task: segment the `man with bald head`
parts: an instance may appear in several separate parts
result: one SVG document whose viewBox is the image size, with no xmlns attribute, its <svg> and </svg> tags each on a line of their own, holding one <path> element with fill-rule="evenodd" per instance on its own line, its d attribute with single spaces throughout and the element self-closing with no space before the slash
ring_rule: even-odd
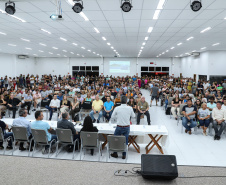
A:
<svg viewBox="0 0 226 185">
<path fill-rule="evenodd" d="M 98 124 L 100 121 L 101 116 L 102 118 L 103 112 L 102 114 L 103 105 L 103 101 L 99 99 L 99 95 L 96 95 L 95 99 L 92 104 L 92 110 L 89 115 L 90 115 L 90 116 L 92 119 L 93 123 L 96 122 L 95 117 L 94 119 L 94 114 L 97 113 L 99 114 L 97 121 Z"/>
<path fill-rule="evenodd" d="M 137 121 L 137 125 L 141 124 L 140 123 L 140 118 L 142 114 L 146 115 L 147 117 L 147 121 L 149 126 L 150 124 L 150 120 L 149 107 L 148 103 L 145 101 L 145 97 L 142 97 L 140 102 L 138 102 L 138 112 Z"/>
</svg>

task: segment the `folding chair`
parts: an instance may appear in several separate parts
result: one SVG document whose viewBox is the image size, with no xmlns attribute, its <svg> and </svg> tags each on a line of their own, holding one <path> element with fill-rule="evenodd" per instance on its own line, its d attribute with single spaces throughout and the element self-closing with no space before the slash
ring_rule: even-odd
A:
<svg viewBox="0 0 226 185">
<path fill-rule="evenodd" d="M 4 143 L 3 144 L 4 150 L 3 155 L 5 155 L 6 145 L 8 139 L 14 139 L 10 136 L 6 138 L 4 138 L 4 134 L 1 127 L 0 128 L 0 142 Z M 4 145 L 5 143 L 5 147 Z"/>
<path fill-rule="evenodd" d="M 120 136 L 108 135 L 107 138 L 108 143 L 107 146 L 107 151 L 108 157 L 106 157 L 106 160 L 107 162 L 109 157 L 110 159 L 110 154 L 111 150 L 113 152 L 126 152 L 126 158 L 125 163 L 127 162 L 128 156 L 128 145 L 126 145 L 126 137 L 124 136 Z"/>
<path fill-rule="evenodd" d="M 27 128 L 23 127 L 20 127 L 14 126 L 13 125 L 12 130 L 14 136 L 13 149 L 12 156 L 15 150 L 15 143 L 18 142 L 30 142 L 29 149 L 28 157 L 30 154 L 31 144 L 31 140 L 30 140 L 28 135 L 27 132 Z"/>
<path fill-rule="evenodd" d="M 48 138 L 45 130 L 37 129 L 31 129 L 33 137 L 34 142 L 34 146 L 32 156 L 33 157 L 35 149 L 36 149 L 36 144 L 44 146 L 49 145 L 48 158 L 49 158 L 50 151 L 52 146 L 53 142 L 57 142 L 56 141 L 55 139 L 51 141 L 48 141 Z"/>
<path fill-rule="evenodd" d="M 66 145 L 72 144 L 73 146 L 73 155 L 72 159 L 74 159 L 75 149 L 76 143 L 76 141 L 79 148 L 79 139 L 74 140 L 74 137 L 71 130 L 69 129 L 61 129 L 57 128 L 56 130 L 57 140 L 56 156 L 57 157 L 61 150 L 59 151 L 58 152 L 59 143 L 65 146 Z"/>
<path fill-rule="evenodd" d="M 84 149 L 93 149 L 98 148 L 99 150 L 98 162 L 99 160 L 100 162 L 100 151 L 101 153 L 101 157 L 102 155 L 102 145 L 99 141 L 99 139 L 98 132 L 82 132 L 80 133 L 81 143 L 80 156 L 80 161 L 81 159 L 82 154 L 83 150 Z"/>
</svg>

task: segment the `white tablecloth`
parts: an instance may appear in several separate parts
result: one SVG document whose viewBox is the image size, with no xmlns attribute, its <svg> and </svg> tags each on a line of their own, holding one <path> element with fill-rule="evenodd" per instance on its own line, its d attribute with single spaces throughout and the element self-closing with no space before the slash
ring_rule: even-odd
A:
<svg viewBox="0 0 226 185">
<path fill-rule="evenodd" d="M 167 128 L 163 125 L 150 125 L 152 126 L 146 125 L 131 125 L 130 128 L 130 135 L 143 136 L 150 134 L 154 135 L 152 136 L 159 135 L 163 135 L 163 136 L 159 142 L 162 146 L 165 146 L 169 144 L 168 139 L 168 132 Z M 108 134 L 114 134 L 114 132 L 116 128 L 117 125 L 115 124 L 103 123 L 94 123 L 94 126 L 98 127 L 99 133 Z M 48 123 L 54 129 L 58 128 L 57 127 L 57 121 L 50 121 L 42 120 Z M 11 127 L 13 123 L 13 119 L 1 119 L 10 127 Z M 75 126 L 76 131 L 80 132 L 82 126 L 78 124 Z M 30 122 L 34 121 L 36 120 L 30 120 Z M 149 143 L 144 143 L 147 144 Z"/>
</svg>

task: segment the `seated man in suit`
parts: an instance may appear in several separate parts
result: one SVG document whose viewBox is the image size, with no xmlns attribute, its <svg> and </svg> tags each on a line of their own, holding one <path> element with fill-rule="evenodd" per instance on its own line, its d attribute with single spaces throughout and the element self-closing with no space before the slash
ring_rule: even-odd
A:
<svg viewBox="0 0 226 185">
<path fill-rule="evenodd" d="M 80 137 L 78 133 L 78 131 L 77 133 L 72 122 L 68 121 L 69 119 L 69 114 L 68 112 L 64 112 L 63 114 L 62 112 L 62 120 L 57 122 L 57 128 L 64 129 L 69 129 L 71 130 L 74 137 L 74 140 L 81 138 Z M 73 152 L 73 145 L 69 145 L 68 152 Z M 77 148 L 78 148 L 77 144 L 76 147 Z"/>
</svg>

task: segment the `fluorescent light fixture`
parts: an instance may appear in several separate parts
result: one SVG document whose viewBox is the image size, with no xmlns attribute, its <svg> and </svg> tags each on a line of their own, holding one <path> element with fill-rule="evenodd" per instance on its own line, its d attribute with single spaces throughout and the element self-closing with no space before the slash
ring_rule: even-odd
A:
<svg viewBox="0 0 226 185">
<path fill-rule="evenodd" d="M 112 50 L 115 52 L 116 52 L 116 50 Z"/>
<path fill-rule="evenodd" d="M 82 47 L 80 48 L 85 49 L 85 47 Z"/>
<path fill-rule="evenodd" d="M 203 33 L 210 30 L 211 28 L 212 27 L 208 27 L 206 28 L 199 33 Z"/>
<path fill-rule="evenodd" d="M 90 52 L 92 51 L 90 50 L 86 50 Z"/>
<path fill-rule="evenodd" d="M 96 54 L 94 51 L 93 54 Z"/>
<path fill-rule="evenodd" d="M 158 10 L 163 9 L 164 3 L 165 5 L 165 0 L 159 0 L 159 2 L 157 8 Z"/>
<path fill-rule="evenodd" d="M 155 56 L 158 58 L 160 56 Z"/>
<path fill-rule="evenodd" d="M 97 54 L 98 56 L 100 55 L 98 54 Z"/>
<path fill-rule="evenodd" d="M 50 52 L 48 53 L 52 55 L 54 53 Z"/>
<path fill-rule="evenodd" d="M 141 47 L 141 49 L 144 49 L 144 47 Z"/>
<path fill-rule="evenodd" d="M 191 52 L 196 52 L 196 50 L 194 50 Z"/>
<path fill-rule="evenodd" d="M 30 48 L 25 48 L 25 49 L 29 50 L 33 50 Z"/>
<path fill-rule="evenodd" d="M 179 56 L 174 56 L 177 57 Z"/>
<path fill-rule="evenodd" d="M 37 54 L 33 54 L 35 56 L 39 56 Z"/>
<path fill-rule="evenodd" d="M 190 37 L 186 40 L 188 41 L 194 38 L 195 37 Z"/>
<path fill-rule="evenodd" d="M 82 12 L 78 14 L 86 21 L 89 21 L 88 17 Z"/>
<path fill-rule="evenodd" d="M 64 52 L 68 52 L 66 50 L 62 50 Z"/>
<path fill-rule="evenodd" d="M 40 43 L 39 42 L 40 45 L 45 46 L 46 46 L 46 44 Z"/>
<path fill-rule="evenodd" d="M 179 55 L 182 56 L 183 56 L 183 54 Z"/>
<path fill-rule="evenodd" d="M 145 37 L 145 40 L 148 40 L 148 37 Z"/>
<path fill-rule="evenodd" d="M 38 51 L 43 53 L 45 51 L 40 50 Z"/>
<path fill-rule="evenodd" d="M 106 38 L 104 37 L 101 38 L 104 40 L 106 40 Z"/>
<path fill-rule="evenodd" d="M 80 54 L 77 54 L 77 56 L 80 56 Z"/>
<path fill-rule="evenodd" d="M 226 20 L 226 16 L 224 19 Z"/>
<path fill-rule="evenodd" d="M 1 35 L 8 35 L 6 33 L 0 32 Z"/>
<path fill-rule="evenodd" d="M 52 33 L 44 29 L 42 29 L 40 30 L 46 33 L 50 34 Z"/>
<path fill-rule="evenodd" d="M 171 47 L 171 49 L 174 49 L 176 47 Z"/>
<path fill-rule="evenodd" d="M 30 42 L 30 40 L 22 38 L 20 39 L 27 42 Z"/>
<path fill-rule="evenodd" d="M 166 50 L 166 52 L 169 52 L 169 50 Z"/>
<path fill-rule="evenodd" d="M 56 54 L 59 56 L 60 56 L 60 54 Z"/>
<path fill-rule="evenodd" d="M 95 26 L 94 29 L 96 32 L 96 33 L 100 33 L 100 32 Z"/>
<path fill-rule="evenodd" d="M 149 27 L 148 29 L 148 33 L 151 33 L 153 31 L 153 27 Z"/>
<path fill-rule="evenodd" d="M 143 45 L 143 46 L 147 44 L 145 42 L 141 44 Z"/>
<path fill-rule="evenodd" d="M 153 18 L 155 20 L 157 20 L 161 11 L 162 10 L 155 10 L 155 12 Z"/>
<path fill-rule="evenodd" d="M 66 41 L 67 41 L 67 39 L 60 37 L 61 40 Z"/>
<path fill-rule="evenodd" d="M 75 43 L 71 43 L 76 46 L 78 45 Z"/>
<path fill-rule="evenodd" d="M 16 45 L 14 44 L 7 44 L 10 46 L 16 47 Z"/>
<path fill-rule="evenodd" d="M 165 52 L 161 53 L 164 54 L 165 54 Z"/>
<path fill-rule="evenodd" d="M 203 47 L 203 48 L 200 49 L 202 50 L 207 49 L 205 48 L 207 47 Z"/>
<path fill-rule="evenodd" d="M 7 13 L 3 10 L 0 9 L 0 12 L 3 14 L 5 14 L 9 16 L 22 22 L 26 22 L 26 21 L 14 15 L 11 15 Z"/>
<path fill-rule="evenodd" d="M 57 50 L 59 48 L 55 47 L 52 47 L 52 48 Z"/>
<path fill-rule="evenodd" d="M 107 45 L 112 45 L 109 43 L 107 43 Z"/>
<path fill-rule="evenodd" d="M 65 54 L 64 57 L 67 57 Z"/>
<path fill-rule="evenodd" d="M 159 54 L 160 57 L 162 54 Z"/>
<path fill-rule="evenodd" d="M 181 43 L 176 44 L 179 46 L 183 44 Z"/>
<path fill-rule="evenodd" d="M 69 53 L 73 54 L 75 53 L 71 52 Z"/>
<path fill-rule="evenodd" d="M 211 46 L 216 46 L 220 44 L 221 43 L 216 43 Z"/>
</svg>

